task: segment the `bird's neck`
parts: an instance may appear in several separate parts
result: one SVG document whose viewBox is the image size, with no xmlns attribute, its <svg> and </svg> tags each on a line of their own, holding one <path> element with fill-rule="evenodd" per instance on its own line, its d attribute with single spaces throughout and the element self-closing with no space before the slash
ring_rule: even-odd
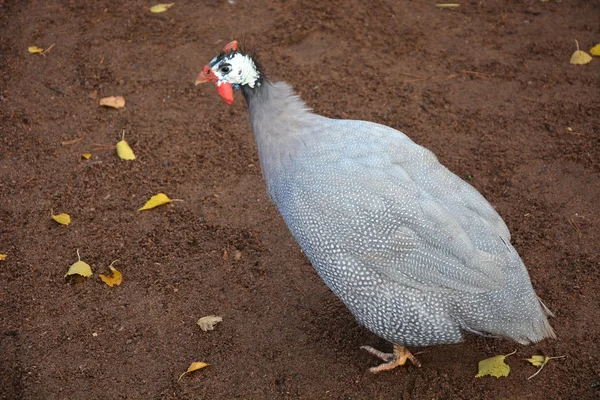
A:
<svg viewBox="0 0 600 400">
<path fill-rule="evenodd" d="M 276 173 L 284 168 L 292 162 L 295 154 L 304 146 L 303 137 L 308 134 L 315 115 L 311 113 L 302 99 L 296 95 L 292 88 L 286 82 L 271 83 L 265 80 L 253 88 L 243 85 L 242 90 L 248 105 L 252 127 L 258 149 L 263 175 L 268 184 Z"/>
</svg>

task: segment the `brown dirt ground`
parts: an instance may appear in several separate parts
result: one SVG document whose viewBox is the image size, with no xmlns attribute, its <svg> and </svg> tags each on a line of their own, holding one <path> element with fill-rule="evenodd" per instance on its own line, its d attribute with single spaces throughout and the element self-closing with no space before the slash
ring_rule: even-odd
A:
<svg viewBox="0 0 600 400">
<path fill-rule="evenodd" d="M 600 195 L 600 58 L 583 67 L 568 64 L 577 39 L 585 51 L 600 40 L 600 2 L 581 0 L 466 1 L 456 10 L 437 9 L 434 1 L 276 0 L 179 2 L 165 14 L 148 13 L 152 1 L 0 0 L 0 150 L 0 251 L 9 257 L 0 263 L 0 399 L 488 399 L 596 399 L 600 392 L 590 386 L 600 378 L 600 221 L 598 210 Z M 238 93 L 232 107 L 225 106 L 212 87 L 192 85 L 197 72 L 227 41 L 244 36 L 258 51 L 270 77 L 290 81 L 316 112 L 332 117 L 373 120 L 399 129 L 436 153 L 444 164 L 478 188 L 498 209 L 513 233 L 513 241 L 529 269 L 536 290 L 556 315 L 552 322 L 560 339 L 525 347 L 503 340 L 470 337 L 464 344 L 423 349 L 421 369 L 410 366 L 374 376 L 365 371 L 378 362 L 358 348 L 365 343 L 389 350 L 389 345 L 360 327 L 315 274 L 266 196 L 243 97 Z M 519 349 L 510 360 L 510 377 L 475 379 L 478 360 Z M 95 271 L 91 279 L 71 284 L 62 278 L 68 266 L 76 260 L 76 248 Z M 123 129 L 138 158 L 135 162 L 121 161 L 112 150 L 93 151 L 97 144 L 108 145 L 118 142 Z M 567 355 L 565 359 L 552 361 L 535 379 L 525 380 L 536 369 L 520 359 L 534 354 Z M 140 214 L 135 209 L 157 191 L 183 201 Z M 109 288 L 97 278 L 114 259 L 125 277 L 122 286 Z M 119 111 L 99 107 L 94 96 L 125 95 L 127 107 Z M 219 314 L 225 319 L 213 332 L 202 332 L 194 322 L 206 314 Z M 50 211 L 70 213 L 74 221 L 67 228 L 49 220 Z M 178 376 L 195 359 L 212 365 L 177 381 Z M 44 56 L 28 55 L 28 45 L 56 46 Z M 80 154 L 92 150 L 92 161 L 80 160 Z M 82 140 L 69 146 L 60 143 L 78 138 Z"/>
</svg>

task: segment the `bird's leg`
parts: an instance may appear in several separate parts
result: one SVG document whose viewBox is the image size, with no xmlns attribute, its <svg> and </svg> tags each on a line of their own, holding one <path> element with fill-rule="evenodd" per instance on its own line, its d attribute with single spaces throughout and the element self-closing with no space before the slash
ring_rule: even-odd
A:
<svg viewBox="0 0 600 400">
<path fill-rule="evenodd" d="M 369 371 L 374 374 L 379 372 L 386 371 L 405 364 L 408 359 L 419 368 L 422 364 L 410 353 L 406 347 L 395 344 L 393 346 L 393 353 L 384 353 L 369 346 L 362 346 L 360 347 L 386 362 L 376 367 L 370 368 Z"/>
</svg>

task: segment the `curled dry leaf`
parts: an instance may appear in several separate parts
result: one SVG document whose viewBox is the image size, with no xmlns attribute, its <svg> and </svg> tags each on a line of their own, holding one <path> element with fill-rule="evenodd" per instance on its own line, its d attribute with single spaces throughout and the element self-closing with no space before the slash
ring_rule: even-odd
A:
<svg viewBox="0 0 600 400">
<path fill-rule="evenodd" d="M 125 105 L 125 101 L 124 97 L 120 96 L 109 96 L 111 97 L 107 97 L 100 99 L 99 104 L 101 106 L 111 107 L 116 109 L 123 108 Z"/>
<path fill-rule="evenodd" d="M 218 323 L 223 321 L 222 317 L 213 315 L 209 315 L 198 319 L 197 323 L 203 331 L 205 331 L 214 330 L 214 326 Z"/>
<path fill-rule="evenodd" d="M 552 357 L 539 355 L 533 355 L 532 357 L 528 359 L 524 359 L 524 360 L 529 362 L 533 365 L 539 367 L 539 368 L 534 374 L 527 378 L 527 381 L 531 379 L 541 372 L 541 371 L 548 362 L 549 360 L 554 359 L 562 358 L 566 357 L 565 355 Z"/>
<path fill-rule="evenodd" d="M 505 358 L 511 355 L 516 353 L 516 349 L 515 351 L 506 355 L 500 355 L 486 359 L 480 361 L 478 365 L 478 374 L 474 377 L 483 377 L 487 375 L 494 376 L 498 378 L 504 376 L 508 376 L 510 372 L 510 368 L 504 361 Z"/>
<path fill-rule="evenodd" d="M 155 13 L 161 13 L 166 11 L 174 5 L 176 3 L 165 3 L 161 4 L 157 4 L 153 6 L 150 8 L 150 12 Z"/>
<path fill-rule="evenodd" d="M 534 355 L 530 358 L 525 360 L 529 362 L 533 365 L 539 367 L 543 366 L 548 360 L 550 358 L 540 355 Z"/>
<path fill-rule="evenodd" d="M 31 54 L 39 54 L 43 53 L 44 49 L 37 46 L 29 46 L 28 48 L 28 52 Z"/>
<path fill-rule="evenodd" d="M 110 287 L 112 287 L 115 285 L 119 286 L 122 282 L 122 274 L 112 266 L 115 262 L 118 262 L 118 260 L 114 260 L 109 266 L 110 271 L 111 269 L 112 275 L 113 276 L 108 276 L 101 274 L 99 275 L 100 279 Z"/>
<path fill-rule="evenodd" d="M 124 132 L 123 130 L 122 136 L 122 140 L 117 143 L 116 146 L 116 151 L 118 155 L 121 159 L 128 160 L 135 160 L 135 155 L 133 151 L 129 145 L 124 139 L 125 130 Z"/>
<path fill-rule="evenodd" d="M 77 143 L 82 140 L 83 140 L 83 137 L 79 137 L 74 139 L 61 142 L 61 145 L 65 146 L 70 145 L 76 144 Z"/>
<path fill-rule="evenodd" d="M 187 370 L 179 376 L 178 381 L 186 374 L 209 366 L 210 365 L 204 362 L 194 362 L 192 363 L 191 363 Z"/>
<path fill-rule="evenodd" d="M 174 200 L 171 200 L 168 196 L 163 193 L 158 193 L 158 194 L 151 197 L 138 211 L 141 211 L 151 209 L 161 205 L 170 203 Z"/>
<path fill-rule="evenodd" d="M 576 39 L 576 45 L 577 49 L 572 55 L 570 61 L 571 64 L 579 65 L 583 65 L 587 64 L 591 62 L 592 58 L 590 55 L 579 49 L 578 41 Z"/>
<path fill-rule="evenodd" d="M 71 265 L 64 277 L 66 278 L 67 276 L 74 275 L 79 275 L 84 277 L 88 277 L 92 275 L 92 271 L 90 265 L 82 261 L 81 260 L 79 255 L 78 248 L 77 251 L 78 261 Z"/>
<path fill-rule="evenodd" d="M 0 253 L 0 261 L 2 261 L 6 259 L 7 258 L 7 254 L 4 254 Z"/>
<path fill-rule="evenodd" d="M 69 225 L 71 221 L 70 215 L 65 213 L 63 213 L 56 215 L 52 215 L 51 218 L 58 223 L 64 225 Z"/>
</svg>

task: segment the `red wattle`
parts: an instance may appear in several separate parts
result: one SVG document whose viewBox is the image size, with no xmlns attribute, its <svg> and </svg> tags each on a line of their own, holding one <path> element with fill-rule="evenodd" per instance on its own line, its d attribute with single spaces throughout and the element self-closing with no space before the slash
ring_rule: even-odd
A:
<svg viewBox="0 0 600 400">
<path fill-rule="evenodd" d="M 231 84 L 227 82 L 222 82 L 217 84 L 217 91 L 218 93 L 224 101 L 226 104 L 231 105 L 232 104 L 234 99 L 233 96 L 233 89 Z"/>
</svg>

